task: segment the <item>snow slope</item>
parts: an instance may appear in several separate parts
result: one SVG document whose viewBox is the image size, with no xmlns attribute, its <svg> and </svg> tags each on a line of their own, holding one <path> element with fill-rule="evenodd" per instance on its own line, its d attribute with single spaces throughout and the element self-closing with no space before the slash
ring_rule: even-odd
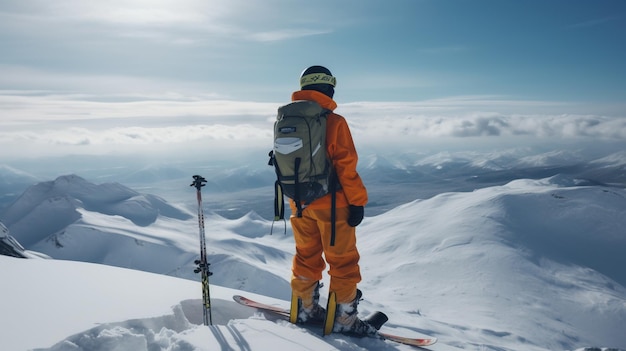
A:
<svg viewBox="0 0 626 351">
<path fill-rule="evenodd" d="M 0 265 L 6 268 L 0 274 L 3 280 L 8 279 L 16 284 L 3 291 L 2 307 L 4 328 L 0 329 L 0 339 L 5 350 L 24 350 L 57 344 L 44 350 L 237 350 L 307 349 L 316 350 L 350 349 L 357 350 L 362 348 L 351 345 L 352 341 L 345 338 L 332 336 L 324 338 L 307 332 L 284 321 L 267 321 L 266 316 L 232 302 L 232 295 L 241 292 L 216 286 L 211 287 L 214 326 L 206 327 L 201 324 L 200 300 L 196 300 L 201 285 L 192 281 L 107 266 L 66 261 L 24 260 L 0 256 Z M 356 340 L 366 348 L 397 349 L 376 340 Z M 284 302 L 248 293 L 252 297 L 275 303 Z M 32 301 L 49 301 L 43 307 Z M 63 335 L 69 338 L 59 342 Z M 37 279 L 22 279 L 30 276 Z"/>
<path fill-rule="evenodd" d="M 581 186 L 575 179 L 559 176 L 538 180 L 520 180 L 471 192 L 445 193 L 426 200 L 416 200 L 374 217 L 367 217 L 358 230 L 364 297 L 359 309 L 363 315 L 382 309 L 390 316 L 389 331 L 411 335 L 429 334 L 440 338 L 432 350 L 572 350 L 587 347 L 608 347 L 626 349 L 626 280 L 625 265 L 626 190 L 601 186 Z M 11 283 L 2 285 L 0 304 L 2 326 L 0 338 L 12 351 L 39 348 L 54 350 L 256 350 L 279 349 L 342 350 L 406 350 L 410 348 L 372 340 L 354 340 L 335 335 L 323 338 L 283 322 L 266 320 L 266 316 L 236 305 L 229 299 L 235 292 L 287 307 L 289 270 L 293 241 L 290 235 L 269 234 L 270 223 L 252 214 L 234 221 L 215 216 L 207 218 L 209 256 L 215 275 L 211 277 L 215 327 L 200 326 L 200 284 L 194 281 L 107 266 L 56 260 L 26 260 L 0 256 L 0 281 Z M 143 228 L 126 219 L 76 207 L 82 218 L 69 229 L 100 228 L 100 232 L 80 244 L 89 246 L 90 240 L 100 240 L 89 254 L 105 263 L 126 266 L 131 255 L 156 265 L 169 258 L 161 250 L 176 248 L 193 258 L 198 238 L 180 232 L 198 233 L 195 219 L 160 218 Z M 113 234 L 157 244 L 144 247 L 146 251 L 129 250 L 129 239 L 116 241 Z M 66 236 L 65 247 L 81 235 Z M 260 291 L 266 297 L 243 291 Z"/>
</svg>

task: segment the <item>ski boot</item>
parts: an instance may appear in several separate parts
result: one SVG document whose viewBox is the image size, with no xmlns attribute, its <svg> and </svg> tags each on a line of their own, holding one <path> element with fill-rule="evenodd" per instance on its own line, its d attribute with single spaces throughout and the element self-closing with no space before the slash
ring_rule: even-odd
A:
<svg viewBox="0 0 626 351">
<path fill-rule="evenodd" d="M 333 328 L 333 332 L 337 332 L 356 337 L 379 337 L 378 334 L 377 328 L 366 321 L 362 320 L 358 318 L 358 304 L 362 297 L 362 293 L 358 288 L 355 299 L 351 302 L 347 303 L 341 303 L 336 305 L 336 313 Z M 379 319 L 376 324 L 380 326 L 386 321 L 386 316 L 381 313 L 384 317 L 384 321 L 381 323 Z M 383 318 L 379 316 L 378 318 Z"/>
<path fill-rule="evenodd" d="M 319 305 L 319 301 L 320 297 L 319 290 L 323 285 L 317 281 L 312 293 L 312 303 L 309 305 L 305 305 L 300 297 L 292 294 L 291 310 L 290 315 L 290 322 L 296 324 L 322 324 L 326 315 L 326 311 L 323 307 Z"/>
</svg>

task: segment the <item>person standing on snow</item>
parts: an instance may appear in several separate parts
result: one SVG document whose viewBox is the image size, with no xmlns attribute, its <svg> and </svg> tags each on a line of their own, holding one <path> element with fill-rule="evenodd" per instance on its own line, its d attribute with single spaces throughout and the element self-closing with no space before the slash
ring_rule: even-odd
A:
<svg viewBox="0 0 626 351">
<path fill-rule="evenodd" d="M 333 99 L 336 80 L 328 69 L 322 66 L 311 66 L 302 72 L 300 79 L 301 90 L 292 93 L 292 101 L 303 100 L 315 101 L 330 112 L 327 117 L 326 134 L 326 148 L 337 176 L 340 186 L 336 193 L 335 241 L 334 246 L 330 246 L 331 226 L 331 193 L 308 204 L 302 212 L 302 217 L 295 216 L 297 208 L 293 200 L 289 200 L 292 213 L 290 220 L 295 237 L 296 253 L 293 259 L 291 287 L 292 287 L 292 306 L 298 306 L 297 322 L 324 321 L 326 310 L 319 305 L 319 290 L 323 272 L 328 262 L 330 279 L 330 291 L 334 292 L 337 304 L 333 332 L 337 332 L 364 336 L 376 334 L 375 328 L 357 317 L 357 305 L 361 298 L 361 291 L 357 289 L 357 284 L 361 281 L 360 268 L 358 264 L 360 256 L 356 244 L 356 226 L 360 224 L 364 215 L 364 207 L 368 200 L 367 191 L 356 169 L 358 157 L 348 125 L 344 117 L 334 113 L 337 104 Z M 298 298 L 300 303 L 293 305 Z"/>
</svg>

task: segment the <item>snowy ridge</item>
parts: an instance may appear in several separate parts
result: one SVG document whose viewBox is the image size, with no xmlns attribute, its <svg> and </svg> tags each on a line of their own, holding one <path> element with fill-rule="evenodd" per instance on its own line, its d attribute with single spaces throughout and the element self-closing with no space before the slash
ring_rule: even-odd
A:
<svg viewBox="0 0 626 351">
<path fill-rule="evenodd" d="M 157 196 L 139 193 L 117 183 L 93 184 L 76 175 L 60 176 L 53 181 L 39 183 L 26 190 L 3 214 L 3 221 L 25 247 L 55 258 L 105 264 L 192 279 L 197 279 L 193 271 L 198 253 L 198 229 L 196 217 L 188 211 L 172 206 Z M 215 277 L 214 283 L 269 294 L 273 292 L 265 288 L 268 284 L 285 288 L 280 297 L 288 296 L 288 284 L 283 278 L 284 272 L 273 267 L 284 267 L 291 258 L 287 252 L 291 244 L 285 241 L 282 249 L 275 249 L 275 240 L 269 245 L 247 238 L 266 234 L 271 224 L 252 213 L 236 221 L 229 221 L 215 214 L 207 213 L 206 218 L 212 242 L 208 251 L 212 258 L 212 268 L 225 273 L 231 270 L 248 273 L 244 275 L 220 274 Z M 250 250 L 242 252 L 239 247 L 242 241 L 250 241 Z"/>
<path fill-rule="evenodd" d="M 22 194 L 11 207 L 7 209 L 3 215 L 4 220 L 8 225 L 13 226 L 20 222 L 33 220 L 29 217 L 41 204 L 46 205 L 56 201 L 63 202 L 62 206 L 72 207 L 76 208 L 80 206 L 87 210 L 125 217 L 140 226 L 146 226 L 154 222 L 158 215 L 180 219 L 189 219 L 190 215 L 167 204 L 164 200 L 152 195 L 142 195 L 118 183 L 108 183 L 95 185 L 76 175 L 68 175 L 59 177 L 53 181 L 37 183 Z M 42 211 L 57 207 L 49 204 L 49 208 Z M 73 222 L 70 215 L 68 221 Z"/>
<path fill-rule="evenodd" d="M 431 350 L 573 350 L 588 347 L 626 348 L 622 325 L 626 325 L 626 278 L 621 267 L 625 267 L 626 190 L 600 186 L 581 186 L 569 176 L 557 176 L 539 180 L 522 179 L 470 192 L 452 192 L 408 203 L 375 217 L 366 217 L 358 232 L 363 280 L 360 285 L 365 299 L 359 307 L 362 315 L 382 309 L 391 317 L 386 327 L 396 334 L 438 336 L 439 342 Z M 293 238 L 289 235 L 269 234 L 270 222 L 252 213 L 233 221 L 210 213 L 206 216 L 209 259 L 214 274 L 211 278 L 216 326 L 209 328 L 197 325 L 200 321 L 199 282 L 96 265 L 57 261 L 46 264 L 2 257 L 0 280 L 13 282 L 2 289 L 5 298 L 0 301 L 5 322 L 16 326 L 15 332 L 0 337 L 16 349 L 52 347 L 50 350 L 171 349 L 199 350 L 228 349 L 267 350 L 279 345 L 285 349 L 356 350 L 408 350 L 401 346 L 370 340 L 353 340 L 338 336 L 321 338 L 286 323 L 265 320 L 266 316 L 237 308 L 229 298 L 235 293 L 287 307 Z M 82 218 L 65 231 L 98 231 L 81 242 L 80 235 L 67 235 L 78 244 L 70 252 L 77 254 L 87 250 L 91 260 L 124 267 L 139 260 L 154 266 L 178 257 L 193 259 L 197 244 L 197 224 L 195 219 L 160 218 L 148 227 L 140 227 L 124 217 L 106 215 L 77 208 Z M 55 300 L 55 305 L 42 310 L 31 303 L 42 299 Z M 42 330 L 34 337 L 22 338 L 33 330 Z M 178 254 L 163 254 L 171 247 L 179 249 Z M 129 246 L 129 237 L 144 244 Z M 54 322 L 64 314 L 64 323 Z"/>
<path fill-rule="evenodd" d="M 620 233 L 620 226 L 626 225 L 626 196 L 625 192 L 593 187 L 566 188 L 559 185 L 570 181 L 555 177 L 538 181 L 518 180 L 501 187 L 492 187 L 469 193 L 446 193 L 427 200 L 407 204 L 367 222 L 363 229 L 370 233 L 386 233 L 379 236 L 361 239 L 369 255 L 363 258 L 363 266 L 367 272 L 372 256 L 386 255 L 385 265 L 391 273 L 374 277 L 377 288 L 370 292 L 372 300 L 379 301 L 390 295 L 412 296 L 419 307 L 409 300 L 398 303 L 407 310 L 415 309 L 430 322 L 437 320 L 455 328 L 468 316 L 473 322 L 471 328 L 482 334 L 498 334 L 500 346 L 519 339 L 532 344 L 534 339 L 548 342 L 543 347 L 552 350 L 565 349 L 581 341 L 581 333 L 613 341 L 613 345 L 625 345 L 617 330 L 605 327 L 626 323 L 625 283 L 626 276 L 621 268 L 626 265 L 626 260 L 620 252 L 626 245 L 626 239 Z M 404 228 L 418 228 L 408 233 L 396 230 L 393 225 L 402 221 Z M 407 276 L 412 278 L 401 285 L 393 284 Z M 542 323 L 542 328 L 536 330 L 536 323 Z M 509 349 L 520 349 L 512 344 Z"/>
</svg>

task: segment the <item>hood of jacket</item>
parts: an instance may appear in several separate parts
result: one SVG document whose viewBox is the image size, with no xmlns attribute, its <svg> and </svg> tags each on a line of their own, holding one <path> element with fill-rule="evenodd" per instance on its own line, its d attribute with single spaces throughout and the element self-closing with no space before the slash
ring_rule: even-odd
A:
<svg viewBox="0 0 626 351">
<path fill-rule="evenodd" d="M 320 104 L 323 108 L 333 111 L 337 108 L 337 103 L 333 99 L 322 93 L 314 90 L 300 90 L 292 93 L 292 101 L 302 100 L 315 101 Z"/>
</svg>

